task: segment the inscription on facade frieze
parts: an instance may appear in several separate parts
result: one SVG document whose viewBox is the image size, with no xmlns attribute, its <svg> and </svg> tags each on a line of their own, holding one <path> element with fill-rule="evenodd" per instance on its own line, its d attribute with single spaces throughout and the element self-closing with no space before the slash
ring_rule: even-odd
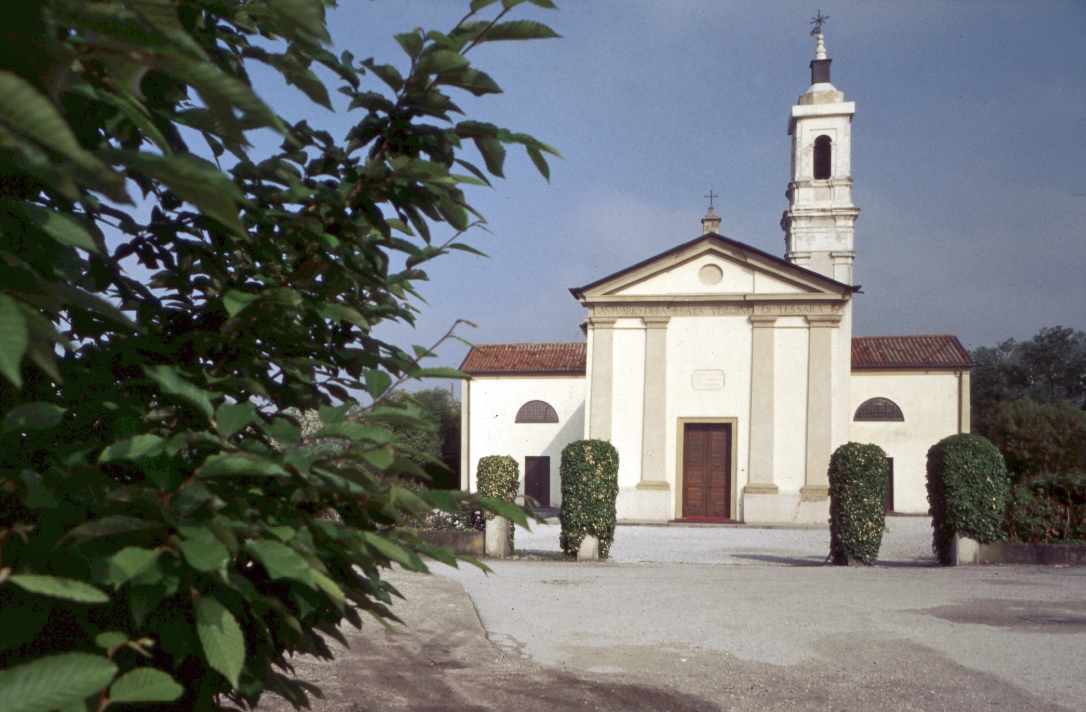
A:
<svg viewBox="0 0 1086 712">
<path fill-rule="evenodd" d="M 700 369 L 692 372 L 691 379 L 692 388 L 696 390 L 722 390 L 724 387 L 724 373 L 722 370 Z"/>
<path fill-rule="evenodd" d="M 663 306 L 595 306 L 591 315 L 601 317 L 688 316 L 750 316 L 755 315 L 782 316 L 829 315 L 843 313 L 843 308 L 838 305 L 800 304 L 772 304 L 770 305 L 726 305 L 692 306 L 671 305 Z"/>
</svg>

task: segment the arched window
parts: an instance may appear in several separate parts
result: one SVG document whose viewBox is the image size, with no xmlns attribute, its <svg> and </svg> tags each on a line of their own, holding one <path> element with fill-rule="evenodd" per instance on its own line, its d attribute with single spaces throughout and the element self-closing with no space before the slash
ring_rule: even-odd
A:
<svg viewBox="0 0 1086 712">
<path fill-rule="evenodd" d="M 867 400 L 861 404 L 854 415 L 854 421 L 893 421 L 904 422 L 903 414 L 899 406 L 889 399 L 878 397 Z"/>
<path fill-rule="evenodd" d="M 830 137 L 826 135 L 820 135 L 815 139 L 814 146 L 814 179 L 830 179 L 832 172 L 832 141 Z"/>
<path fill-rule="evenodd" d="M 544 401 L 536 400 L 525 403 L 518 411 L 515 420 L 516 423 L 558 423 L 559 421 L 557 414 L 553 407 Z"/>
</svg>

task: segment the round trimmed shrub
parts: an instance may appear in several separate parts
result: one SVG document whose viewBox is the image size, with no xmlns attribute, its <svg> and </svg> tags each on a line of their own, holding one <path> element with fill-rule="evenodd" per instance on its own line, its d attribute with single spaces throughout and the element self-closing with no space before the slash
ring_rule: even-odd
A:
<svg viewBox="0 0 1086 712">
<path fill-rule="evenodd" d="M 873 564 L 878 555 L 885 524 L 885 501 L 889 468 L 885 452 L 878 445 L 849 442 L 836 449 L 831 458 L 829 469 L 831 555 L 834 565 L 847 565 L 851 563 Z"/>
<path fill-rule="evenodd" d="M 933 537 L 932 549 L 942 565 L 951 565 L 954 535 L 958 534 L 984 543 L 1003 540 L 1003 525 L 1010 485 L 1004 459 L 995 445 L 982 436 L 963 433 L 945 438 L 930 448 L 927 457 L 927 483 L 928 499 L 932 515 Z"/>
<path fill-rule="evenodd" d="M 577 553 L 585 536 L 592 535 L 599 539 L 599 557 L 606 558 L 614 538 L 618 489 L 618 476 L 619 458 L 617 450 L 609 442 L 601 440 L 579 440 L 569 444 L 562 450 L 560 468 L 562 503 L 560 544 L 565 553 L 572 555 Z"/>
<path fill-rule="evenodd" d="M 519 492 L 520 473 L 517 461 L 511 456 L 495 456 L 482 456 L 478 463 L 476 476 L 478 493 L 484 496 L 509 502 L 514 502 Z M 512 548 L 515 528 L 510 526 L 510 544 Z M 484 518 L 493 519 L 496 515 L 488 511 Z"/>
</svg>

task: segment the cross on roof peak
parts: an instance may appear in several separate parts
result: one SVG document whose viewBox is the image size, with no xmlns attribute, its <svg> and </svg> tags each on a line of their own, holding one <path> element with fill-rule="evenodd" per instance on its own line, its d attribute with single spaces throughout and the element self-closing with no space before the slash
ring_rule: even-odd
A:
<svg viewBox="0 0 1086 712">
<path fill-rule="evenodd" d="M 713 190 L 710 190 L 708 195 L 703 196 L 710 200 L 710 209 L 714 208 L 713 207 L 713 200 L 717 197 L 721 197 L 717 194 L 714 194 Z"/>
</svg>

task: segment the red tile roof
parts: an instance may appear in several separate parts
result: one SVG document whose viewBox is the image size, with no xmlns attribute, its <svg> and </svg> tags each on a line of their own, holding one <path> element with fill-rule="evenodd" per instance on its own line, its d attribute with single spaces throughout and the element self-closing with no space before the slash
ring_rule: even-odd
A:
<svg viewBox="0 0 1086 712">
<path fill-rule="evenodd" d="M 851 350 L 852 368 L 859 369 L 894 368 L 970 368 L 973 364 L 968 354 L 954 335 L 912 335 L 900 336 L 853 337 Z M 582 342 L 563 343 L 476 344 L 459 368 L 463 371 L 475 375 L 497 374 L 566 373 L 573 375 L 584 375 L 586 368 L 586 344 Z"/>
<path fill-rule="evenodd" d="M 851 364 L 853 369 L 886 368 L 970 368 L 973 364 L 968 354 L 954 335 L 912 335 L 900 336 L 853 337 L 851 348 Z"/>
<path fill-rule="evenodd" d="M 493 373 L 565 373 L 573 375 L 584 375 L 586 368 L 586 342 L 565 343 L 478 344 L 469 353 L 459 369 L 470 374 L 481 375 Z"/>
</svg>

